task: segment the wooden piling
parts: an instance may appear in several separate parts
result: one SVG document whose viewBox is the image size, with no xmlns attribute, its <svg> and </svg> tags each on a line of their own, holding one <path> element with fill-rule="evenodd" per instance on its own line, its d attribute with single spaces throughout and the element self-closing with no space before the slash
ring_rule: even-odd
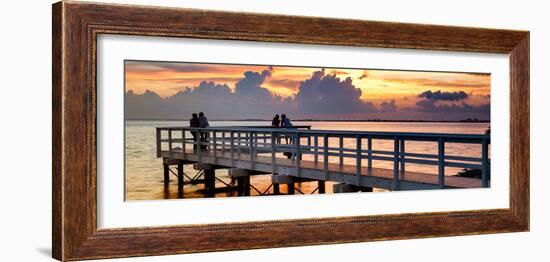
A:
<svg viewBox="0 0 550 262">
<path fill-rule="evenodd" d="M 250 176 L 242 176 L 237 178 L 237 186 L 238 196 L 250 196 Z"/>
<path fill-rule="evenodd" d="M 214 197 L 215 195 L 216 188 L 215 185 L 215 169 L 211 168 L 212 169 L 207 169 L 203 171 L 204 173 L 204 181 L 205 188 L 207 192 L 207 196 L 210 197 Z"/>
<path fill-rule="evenodd" d="M 275 195 L 279 195 L 280 193 L 280 185 L 278 184 L 273 184 L 273 194 Z"/>
<path fill-rule="evenodd" d="M 318 193 L 321 194 L 325 194 L 326 192 L 325 181 L 321 180 L 319 180 L 318 183 Z"/>
<path fill-rule="evenodd" d="M 183 192 L 184 180 L 184 176 L 183 167 L 184 169 L 183 162 L 181 161 L 179 161 L 177 165 L 177 167 L 178 189 L 179 191 Z"/>
<path fill-rule="evenodd" d="M 164 184 L 168 184 L 169 182 L 169 165 L 165 163 L 163 163 L 163 170 L 164 180 Z"/>
<path fill-rule="evenodd" d="M 291 195 L 295 194 L 295 186 L 293 182 L 288 184 L 287 185 L 287 194 Z"/>
</svg>

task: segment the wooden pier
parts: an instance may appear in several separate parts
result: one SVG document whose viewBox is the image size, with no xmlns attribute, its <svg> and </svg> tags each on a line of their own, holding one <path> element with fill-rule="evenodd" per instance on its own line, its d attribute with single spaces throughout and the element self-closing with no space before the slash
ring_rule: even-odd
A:
<svg viewBox="0 0 550 262">
<path fill-rule="evenodd" d="M 183 166 L 192 164 L 195 169 L 201 171 L 203 179 L 194 178 L 190 181 L 204 184 L 206 196 L 214 196 L 220 189 L 215 189 L 215 169 L 228 169 L 231 177 L 237 181 L 236 190 L 240 196 L 250 195 L 250 176 L 259 175 L 270 175 L 274 194 L 281 194 L 279 184 L 287 184 L 287 195 L 295 192 L 294 182 L 318 182 L 317 193 L 325 193 L 325 181 L 337 182 L 333 188 L 334 192 L 372 192 L 373 188 L 392 190 L 415 190 L 428 189 L 489 187 L 490 161 L 489 157 L 490 135 L 387 132 L 371 132 L 312 130 L 307 126 L 299 126 L 295 128 L 256 127 L 219 127 L 201 128 L 179 127 L 156 127 L 157 157 L 162 157 L 165 171 L 165 183 L 169 180 L 170 165 L 177 165 L 178 186 L 183 190 L 184 180 Z M 445 143 L 476 144 L 481 145 L 481 153 L 479 157 L 453 156 L 445 153 Z M 420 141 L 433 144 L 438 154 L 429 154 L 406 152 L 406 141 Z M 445 167 L 455 167 L 481 170 L 481 179 L 452 176 L 445 176 Z M 437 166 L 438 174 L 415 172 L 406 170 L 407 164 Z M 393 141 L 393 151 L 379 150 L 372 147 L 375 140 Z M 390 161 L 393 168 L 378 168 L 373 166 L 373 161 Z M 229 191 L 232 185 L 227 184 Z"/>
</svg>

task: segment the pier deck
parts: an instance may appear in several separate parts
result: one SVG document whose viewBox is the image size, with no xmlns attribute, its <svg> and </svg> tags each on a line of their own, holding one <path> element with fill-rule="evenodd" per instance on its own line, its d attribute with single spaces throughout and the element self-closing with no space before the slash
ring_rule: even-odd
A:
<svg viewBox="0 0 550 262">
<path fill-rule="evenodd" d="M 166 160 L 190 164 L 211 165 L 216 168 L 238 169 L 257 174 L 268 174 L 274 176 L 287 176 L 292 178 L 323 182 L 330 181 L 365 189 L 379 188 L 391 190 L 408 190 L 454 188 L 476 188 L 489 186 L 489 152 L 490 136 L 486 135 L 412 133 L 333 131 L 322 130 L 245 127 L 192 128 L 186 127 L 157 127 L 157 157 L 162 157 Z M 445 143 L 479 144 L 482 150 L 479 157 L 445 155 Z M 431 143 L 437 150 L 438 154 L 426 154 L 407 152 L 405 148 L 405 141 L 419 141 Z M 459 167 L 481 170 L 481 179 L 455 176 L 445 176 L 445 167 Z M 430 174 L 410 171 L 405 168 L 409 164 L 438 166 L 438 174 Z M 375 150 L 372 143 L 376 139 L 393 141 L 394 151 Z M 379 168 L 373 166 L 373 161 L 393 161 L 393 169 Z M 349 147 L 351 139 L 354 146 Z M 216 175 L 208 173 L 212 178 Z"/>
<path fill-rule="evenodd" d="M 325 177 L 323 163 L 305 160 L 301 160 L 301 166 L 302 172 L 298 175 L 295 168 L 295 160 L 279 158 L 277 164 L 276 174 L 313 179 L 320 179 L 328 181 L 359 185 L 363 187 L 370 187 L 381 188 L 391 190 L 391 186 L 393 178 L 393 169 L 362 167 L 361 174 L 360 183 L 357 184 L 356 169 L 355 165 L 331 163 L 328 164 L 329 177 Z M 230 153 L 218 151 L 215 157 L 213 152 L 206 151 L 201 153 L 201 156 L 191 150 L 187 150 L 185 155 L 181 152 L 162 151 L 161 156 L 172 159 L 180 159 L 197 163 L 205 163 L 230 168 L 251 169 L 250 154 L 242 154 L 236 158 L 234 164 L 232 164 Z M 399 186 L 398 190 L 431 189 L 435 189 L 439 188 L 438 179 L 438 175 L 410 171 L 406 171 L 399 174 L 400 178 Z M 447 176 L 445 180 L 445 188 L 477 188 L 481 187 L 481 183 L 480 179 L 460 177 L 456 176 Z M 257 155 L 252 170 L 269 173 L 273 172 L 270 156 Z"/>
</svg>

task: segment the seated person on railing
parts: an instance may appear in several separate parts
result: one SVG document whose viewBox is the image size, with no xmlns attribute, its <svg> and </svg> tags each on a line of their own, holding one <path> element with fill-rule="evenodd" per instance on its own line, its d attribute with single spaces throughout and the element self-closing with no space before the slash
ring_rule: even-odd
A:
<svg viewBox="0 0 550 262">
<path fill-rule="evenodd" d="M 286 128 L 293 128 L 293 125 L 290 120 L 286 115 L 287 114 L 282 114 L 281 117 L 281 127 Z M 285 134 L 285 140 L 286 144 L 291 144 L 293 143 L 292 138 Z M 291 159 L 293 155 L 293 154 L 289 152 L 285 152 L 284 155 L 287 156 L 288 159 Z"/>
<path fill-rule="evenodd" d="M 209 124 L 207 119 L 204 113 L 200 111 L 199 116 L 199 127 L 201 128 L 205 128 L 209 127 Z M 205 144 L 201 145 L 201 149 L 206 149 L 209 147 L 206 145 L 208 138 L 208 132 L 200 132 L 201 142 Z"/>
<path fill-rule="evenodd" d="M 190 127 L 199 127 L 200 125 L 199 119 L 197 114 L 193 112 L 192 117 L 190 120 Z M 195 151 L 197 150 L 197 146 L 198 136 L 197 132 L 193 131 L 191 133 L 193 137 L 193 150 Z"/>
<path fill-rule="evenodd" d="M 272 127 L 279 128 L 281 125 L 281 121 L 278 114 L 276 114 L 272 121 Z M 278 143 L 280 143 L 280 139 L 278 135 L 278 134 L 275 135 L 277 136 L 276 141 Z"/>
<path fill-rule="evenodd" d="M 286 115 L 287 114 L 282 114 L 281 117 L 281 127 L 286 128 L 293 128 L 293 125 L 290 120 Z M 289 139 L 290 139 L 290 143 L 292 143 L 292 138 L 287 137 L 289 136 L 285 136 L 285 140 L 288 145 L 289 143 Z"/>
<path fill-rule="evenodd" d="M 272 121 L 272 127 L 280 127 L 281 123 L 281 121 L 278 114 L 276 114 Z"/>
</svg>

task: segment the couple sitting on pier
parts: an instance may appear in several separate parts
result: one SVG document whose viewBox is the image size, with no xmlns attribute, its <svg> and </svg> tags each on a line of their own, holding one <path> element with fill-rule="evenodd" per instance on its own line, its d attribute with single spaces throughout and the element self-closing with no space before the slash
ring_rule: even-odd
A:
<svg viewBox="0 0 550 262">
<path fill-rule="evenodd" d="M 284 114 L 281 115 L 281 119 L 280 119 L 278 114 L 276 114 L 272 121 L 272 127 L 277 127 L 292 128 L 293 126 L 289 118 Z"/>
<path fill-rule="evenodd" d="M 272 127 L 293 128 L 293 125 L 288 117 L 284 114 L 282 114 L 280 119 L 278 114 L 276 114 L 272 121 Z M 292 137 L 289 137 L 284 135 L 286 144 L 291 144 L 294 142 L 293 141 Z M 283 154 L 289 159 L 293 158 L 292 157 L 292 153 L 288 152 L 284 152 Z M 280 137 L 277 138 L 277 143 L 281 143 Z"/>
<path fill-rule="evenodd" d="M 200 112 L 198 115 L 195 113 L 192 114 L 192 118 L 190 120 L 190 127 L 192 127 L 205 128 L 210 126 L 208 121 L 204 113 Z M 193 136 L 194 145 L 193 146 L 193 150 L 197 150 L 198 146 L 197 143 L 200 138 L 200 142 L 206 142 L 208 138 L 208 132 L 191 132 Z M 207 149 L 207 145 L 201 145 L 201 149 Z"/>
</svg>

